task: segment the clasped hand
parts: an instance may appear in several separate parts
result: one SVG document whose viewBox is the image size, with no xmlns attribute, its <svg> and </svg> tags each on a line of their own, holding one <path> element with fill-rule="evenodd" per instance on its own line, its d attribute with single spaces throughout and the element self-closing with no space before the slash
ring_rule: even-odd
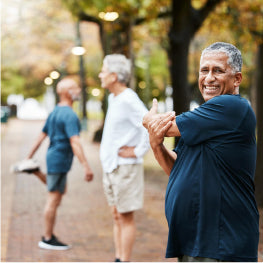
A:
<svg viewBox="0 0 263 263">
<path fill-rule="evenodd" d="M 175 119 L 175 112 L 169 112 L 162 114 L 158 114 L 158 101 L 155 99 L 153 99 L 153 105 L 149 112 L 144 116 L 143 121 L 143 126 L 148 130 L 150 143 L 152 148 L 162 144 L 166 135 L 168 131 L 172 126 Z"/>
</svg>

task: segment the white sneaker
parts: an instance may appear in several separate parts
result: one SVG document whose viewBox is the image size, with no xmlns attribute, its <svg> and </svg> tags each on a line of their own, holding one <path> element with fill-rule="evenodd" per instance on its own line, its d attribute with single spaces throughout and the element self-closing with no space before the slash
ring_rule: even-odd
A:
<svg viewBox="0 0 263 263">
<path fill-rule="evenodd" d="M 51 239 L 47 241 L 46 241 L 43 236 L 42 239 L 38 244 L 39 247 L 43 249 L 56 250 L 67 250 L 71 248 L 72 247 L 68 245 L 63 243 L 56 238 L 56 236 L 52 235 Z"/>
<path fill-rule="evenodd" d="M 31 173 L 39 170 L 40 167 L 37 161 L 32 159 L 26 159 L 24 160 L 19 162 L 12 166 L 10 170 L 15 173 L 24 173 L 22 172 Z"/>
</svg>

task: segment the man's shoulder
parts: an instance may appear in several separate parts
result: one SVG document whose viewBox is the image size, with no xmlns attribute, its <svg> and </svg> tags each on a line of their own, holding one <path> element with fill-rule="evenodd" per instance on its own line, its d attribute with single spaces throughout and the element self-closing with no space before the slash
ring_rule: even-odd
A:
<svg viewBox="0 0 263 263">
<path fill-rule="evenodd" d="M 130 88 L 128 88 L 125 90 L 125 94 L 124 95 L 126 96 L 123 96 L 123 100 L 128 103 L 130 104 L 133 103 L 142 103 L 141 99 L 140 98 L 136 92 Z"/>
<path fill-rule="evenodd" d="M 63 112 L 70 114 L 74 114 L 75 115 L 76 114 L 72 108 L 73 107 L 67 106 L 61 106 L 63 107 L 58 107 L 58 111 L 59 109 L 62 113 Z"/>
<path fill-rule="evenodd" d="M 248 101 L 242 97 L 238 94 L 224 94 L 222 95 L 216 96 L 213 98 L 207 101 L 207 103 L 222 102 L 227 102 L 225 103 L 233 102 L 240 103 L 238 102 L 244 103 L 244 101 Z"/>
<path fill-rule="evenodd" d="M 239 120 L 244 118 L 248 112 L 252 114 L 253 116 L 253 111 L 250 105 L 248 100 L 244 98 L 239 95 L 232 95 L 224 94 L 226 95 L 221 95 L 214 98 L 206 102 L 202 108 L 205 111 L 209 110 L 209 114 L 210 114 L 217 117 L 222 116 L 223 120 L 231 120 L 232 122 L 239 121 Z"/>
<path fill-rule="evenodd" d="M 231 109 L 236 108 L 242 107 L 240 108 L 248 107 L 249 105 L 248 101 L 244 98 L 239 95 L 240 94 L 234 95 L 229 94 L 225 94 L 223 95 L 217 96 L 211 99 L 204 104 L 204 105 L 208 105 L 223 106 L 226 110 L 227 108 Z"/>
<path fill-rule="evenodd" d="M 78 119 L 77 115 L 71 107 L 67 106 L 62 106 L 64 107 L 57 107 L 56 111 L 60 118 L 67 120 Z"/>
</svg>

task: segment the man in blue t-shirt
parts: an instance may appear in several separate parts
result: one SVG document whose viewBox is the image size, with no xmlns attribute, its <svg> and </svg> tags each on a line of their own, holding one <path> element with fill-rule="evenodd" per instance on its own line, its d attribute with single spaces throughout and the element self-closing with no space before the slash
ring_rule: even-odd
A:
<svg viewBox="0 0 263 263">
<path fill-rule="evenodd" d="M 45 230 L 42 239 L 38 244 L 40 248 L 56 250 L 65 250 L 71 248 L 57 239 L 53 232 L 55 221 L 57 208 L 61 202 L 63 194 L 65 193 L 66 186 L 67 174 L 71 167 L 73 158 L 73 155 L 76 155 L 84 168 L 85 176 L 85 180 L 89 182 L 93 179 L 93 173 L 86 159 L 80 140 L 80 125 L 79 120 L 72 108 L 73 102 L 78 99 L 81 91 L 79 87 L 75 81 L 69 78 L 63 78 L 57 85 L 57 90 L 60 100 L 58 104 L 49 116 L 40 135 L 36 141 L 27 157 L 31 159 L 46 137 L 48 136 L 50 140 L 50 144 L 48 149 L 46 158 L 47 168 L 47 175 L 37 169 L 33 172 L 42 182 L 47 184 L 48 191 L 48 195 L 44 213 Z"/>
<path fill-rule="evenodd" d="M 239 88 L 242 78 L 241 70 L 242 66 L 242 57 L 240 51 L 229 43 L 217 42 L 203 50 L 200 61 L 199 80 L 199 89 L 205 101 L 200 107 L 175 117 L 175 113 L 157 114 L 158 101 L 154 100 L 152 109 L 144 118 L 144 125 L 149 132 L 151 146 L 157 160 L 167 174 L 170 175 L 166 193 L 165 208 L 169 229 L 166 257 L 178 257 L 180 261 L 257 261 L 257 255 L 259 236 L 259 217 L 254 194 L 254 175 L 256 163 L 256 141 L 255 137 L 256 119 L 250 104 L 239 95 Z M 163 142 L 165 136 L 169 137 L 174 136 L 181 137 L 174 151 L 166 149 Z"/>
</svg>

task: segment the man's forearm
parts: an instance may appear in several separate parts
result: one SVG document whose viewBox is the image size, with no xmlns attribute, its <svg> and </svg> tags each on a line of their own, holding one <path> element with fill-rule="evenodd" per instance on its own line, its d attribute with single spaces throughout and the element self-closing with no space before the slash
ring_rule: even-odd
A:
<svg viewBox="0 0 263 263">
<path fill-rule="evenodd" d="M 154 147 L 152 147 L 154 154 L 155 157 L 158 162 L 163 169 L 165 173 L 169 176 L 171 172 L 172 168 L 177 157 L 177 155 L 176 153 L 165 148 L 166 147 L 162 144 Z"/>
<path fill-rule="evenodd" d="M 83 166 L 85 171 L 85 180 L 89 182 L 90 181 L 92 181 L 93 177 L 93 173 L 91 169 L 85 156 L 84 151 L 81 145 L 80 141 L 80 137 L 76 135 L 77 136 L 73 136 L 70 138 L 70 142 L 74 155 L 76 155 L 78 159 Z"/>
<path fill-rule="evenodd" d="M 165 135 L 165 137 L 177 137 L 181 136 L 181 134 L 176 123 L 176 118 L 175 121 L 173 121 L 172 125 L 168 130 Z"/>
<path fill-rule="evenodd" d="M 87 166 L 88 164 L 86 157 L 85 157 L 83 149 L 80 143 L 79 137 L 78 139 L 75 135 L 73 139 L 73 136 L 70 140 L 71 145 L 74 155 L 76 155 L 79 161 L 82 165 Z"/>
</svg>

